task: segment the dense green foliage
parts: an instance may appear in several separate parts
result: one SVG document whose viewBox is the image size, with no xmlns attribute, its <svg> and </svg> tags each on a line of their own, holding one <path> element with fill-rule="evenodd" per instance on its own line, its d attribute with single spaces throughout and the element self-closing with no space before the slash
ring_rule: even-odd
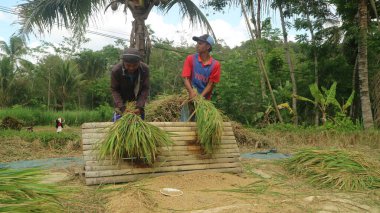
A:
<svg viewBox="0 0 380 213">
<path fill-rule="evenodd" d="M 29 125 L 52 125 L 58 116 L 63 117 L 68 125 L 79 125 L 84 122 L 109 120 L 112 112 L 112 99 L 110 91 L 110 68 L 119 61 L 119 56 L 122 46 L 120 40 L 97 51 L 80 48 L 86 39 L 79 40 L 66 38 L 60 45 L 45 43 L 37 48 L 27 49 L 23 41 L 16 37 L 12 37 L 9 42 L 0 42 L 5 54 L 0 57 L 0 108 L 0 118 L 11 115 Z M 335 0 L 328 3 L 324 1 L 311 0 L 306 2 L 290 1 L 274 1 L 273 5 L 267 5 L 269 10 L 277 10 L 279 6 L 283 6 L 288 30 L 296 30 L 296 41 L 289 41 L 289 53 L 294 65 L 295 80 L 298 90 L 296 95 L 315 102 L 313 91 L 319 91 L 324 95 L 324 88 L 329 88 L 334 85 L 336 103 L 332 105 L 324 105 L 321 111 L 327 115 L 322 122 L 326 125 L 333 123 L 356 124 L 362 120 L 359 92 L 359 76 L 354 72 L 357 57 L 358 31 L 357 18 L 358 4 Z M 213 47 L 212 55 L 221 62 L 222 72 L 221 80 L 214 90 L 212 99 L 215 105 L 229 117 L 242 123 L 262 127 L 279 121 L 269 94 L 268 86 L 263 79 L 257 56 L 258 49 L 263 53 L 265 66 L 268 73 L 269 81 L 282 117 L 286 124 L 292 122 L 295 112 L 291 112 L 292 100 L 292 82 L 290 78 L 288 62 L 285 53 L 281 32 L 278 28 L 274 28 L 272 20 L 263 12 L 259 39 L 247 41 L 236 47 L 232 48 L 225 46 L 223 40 Z M 151 32 L 154 43 L 149 59 L 151 88 L 150 101 L 161 95 L 179 94 L 183 87 L 181 71 L 186 56 L 195 52 L 192 44 L 183 42 L 178 46 L 171 41 L 158 38 Z M 380 33 L 376 23 L 369 19 L 368 40 L 368 69 L 371 91 L 378 87 L 373 77 L 379 74 Z M 297 114 L 300 125 L 314 125 L 316 111 L 313 104 L 297 101 Z M 204 2 L 206 6 L 218 11 L 224 10 L 228 6 L 238 6 L 237 1 L 213 0 Z M 27 54 L 38 56 L 38 62 L 34 64 L 20 59 Z M 372 94 L 373 103 L 379 103 L 378 96 Z M 378 104 L 372 104 L 373 111 L 378 112 Z M 309 86 L 315 83 L 319 79 L 314 89 L 310 91 Z M 350 100 L 350 106 L 342 110 L 342 106 L 347 106 L 346 101 Z M 341 18 L 342 25 L 337 25 L 337 17 Z M 374 11 L 369 9 L 369 16 L 374 17 Z M 48 47 L 55 49 L 53 53 L 47 52 Z M 335 5 L 336 11 L 331 9 L 328 4 Z M 318 67 L 315 60 L 317 54 Z"/>
</svg>

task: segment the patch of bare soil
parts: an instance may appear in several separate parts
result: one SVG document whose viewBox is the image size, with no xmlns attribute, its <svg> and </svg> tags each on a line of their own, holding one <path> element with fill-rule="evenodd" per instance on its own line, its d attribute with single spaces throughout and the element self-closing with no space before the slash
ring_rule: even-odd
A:
<svg viewBox="0 0 380 213">
<path fill-rule="evenodd" d="M 30 160 L 48 158 L 60 157 L 77 156 L 81 156 L 82 150 L 75 150 L 71 148 L 72 144 L 68 143 L 67 146 L 61 149 L 56 149 L 45 147 L 38 141 L 29 142 L 18 139 L 0 139 L 0 153 L 1 159 L 0 157 L 0 162 L 8 162 L 22 160 Z"/>
<path fill-rule="evenodd" d="M 368 192 L 344 192 L 327 189 L 318 189 L 307 184 L 304 180 L 294 177 L 288 176 L 280 164 L 274 161 L 262 160 L 243 160 L 244 173 L 239 175 L 208 172 L 201 172 L 179 175 L 168 175 L 147 179 L 133 183 L 111 186 L 120 189 L 118 191 L 107 194 L 108 200 L 106 207 L 106 212 L 187 212 L 202 213 L 221 212 L 225 213 L 236 212 L 240 213 L 249 212 L 380 212 L 380 190 L 372 190 Z M 183 196 L 172 197 L 166 196 L 160 193 L 161 188 L 175 188 L 183 191 Z"/>
</svg>

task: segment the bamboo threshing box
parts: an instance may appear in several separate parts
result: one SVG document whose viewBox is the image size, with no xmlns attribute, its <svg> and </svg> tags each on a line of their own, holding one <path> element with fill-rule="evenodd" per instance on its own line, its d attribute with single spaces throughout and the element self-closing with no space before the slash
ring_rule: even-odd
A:
<svg viewBox="0 0 380 213">
<path fill-rule="evenodd" d="M 211 155 L 202 154 L 201 146 L 196 141 L 196 122 L 149 122 L 152 124 L 170 133 L 174 143 L 171 147 L 162 147 L 156 159 L 156 161 L 152 167 L 142 166 L 135 163 L 130 159 L 115 162 L 108 159 L 100 161 L 97 157 L 97 148 L 96 144 L 104 139 L 112 122 L 102 122 L 100 123 L 86 123 L 82 125 L 82 133 L 83 155 L 85 163 L 85 177 L 87 185 L 128 182 L 133 181 L 147 177 L 151 177 L 168 174 L 181 174 L 193 172 L 210 171 L 232 173 L 240 173 L 242 170 L 239 160 L 240 153 L 236 142 L 231 124 L 228 122 L 224 122 L 224 131 L 220 147 Z"/>
</svg>

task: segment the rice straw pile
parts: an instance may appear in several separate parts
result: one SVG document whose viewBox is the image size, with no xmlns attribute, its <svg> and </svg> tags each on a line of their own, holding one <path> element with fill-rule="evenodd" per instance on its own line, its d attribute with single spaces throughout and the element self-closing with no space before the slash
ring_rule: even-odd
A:
<svg viewBox="0 0 380 213">
<path fill-rule="evenodd" d="M 127 157 L 140 159 L 151 166 L 154 162 L 159 147 L 168 146 L 173 143 L 167 132 L 157 127 L 142 120 L 140 116 L 130 113 L 126 113 L 117 121 L 113 125 L 110 129 L 104 141 L 100 144 L 99 151 L 99 158 L 104 159 L 110 155 L 112 160 L 118 160 Z"/>
<path fill-rule="evenodd" d="M 161 95 L 159 96 L 148 104 L 145 109 L 146 115 L 146 119 L 147 121 L 158 122 L 174 122 L 179 121 L 181 108 L 181 104 L 185 101 L 187 97 L 184 95 L 172 94 L 174 95 Z"/>
<path fill-rule="evenodd" d="M 291 173 L 305 177 L 311 184 L 322 187 L 334 188 L 344 190 L 360 190 L 380 188 L 380 172 L 378 164 L 367 162 L 361 154 L 340 150 L 328 150 L 306 149 L 300 151 L 286 161 L 285 168 Z"/>
<path fill-rule="evenodd" d="M 216 148 L 218 148 L 221 142 L 221 138 L 223 134 L 223 118 L 219 110 L 209 101 L 198 95 L 194 99 L 194 103 L 196 118 L 197 131 L 198 141 L 203 149 L 207 154 L 212 154 Z"/>
</svg>

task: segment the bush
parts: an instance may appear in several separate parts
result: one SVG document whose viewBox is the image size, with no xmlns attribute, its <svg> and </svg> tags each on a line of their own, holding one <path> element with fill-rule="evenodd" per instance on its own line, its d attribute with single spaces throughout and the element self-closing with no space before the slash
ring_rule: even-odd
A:
<svg viewBox="0 0 380 213">
<path fill-rule="evenodd" d="M 1 124 L 0 125 L 0 129 L 9 129 L 16 130 L 20 131 L 23 125 L 22 122 L 21 122 L 14 118 L 9 116 L 8 116 L 3 119 Z"/>
</svg>

